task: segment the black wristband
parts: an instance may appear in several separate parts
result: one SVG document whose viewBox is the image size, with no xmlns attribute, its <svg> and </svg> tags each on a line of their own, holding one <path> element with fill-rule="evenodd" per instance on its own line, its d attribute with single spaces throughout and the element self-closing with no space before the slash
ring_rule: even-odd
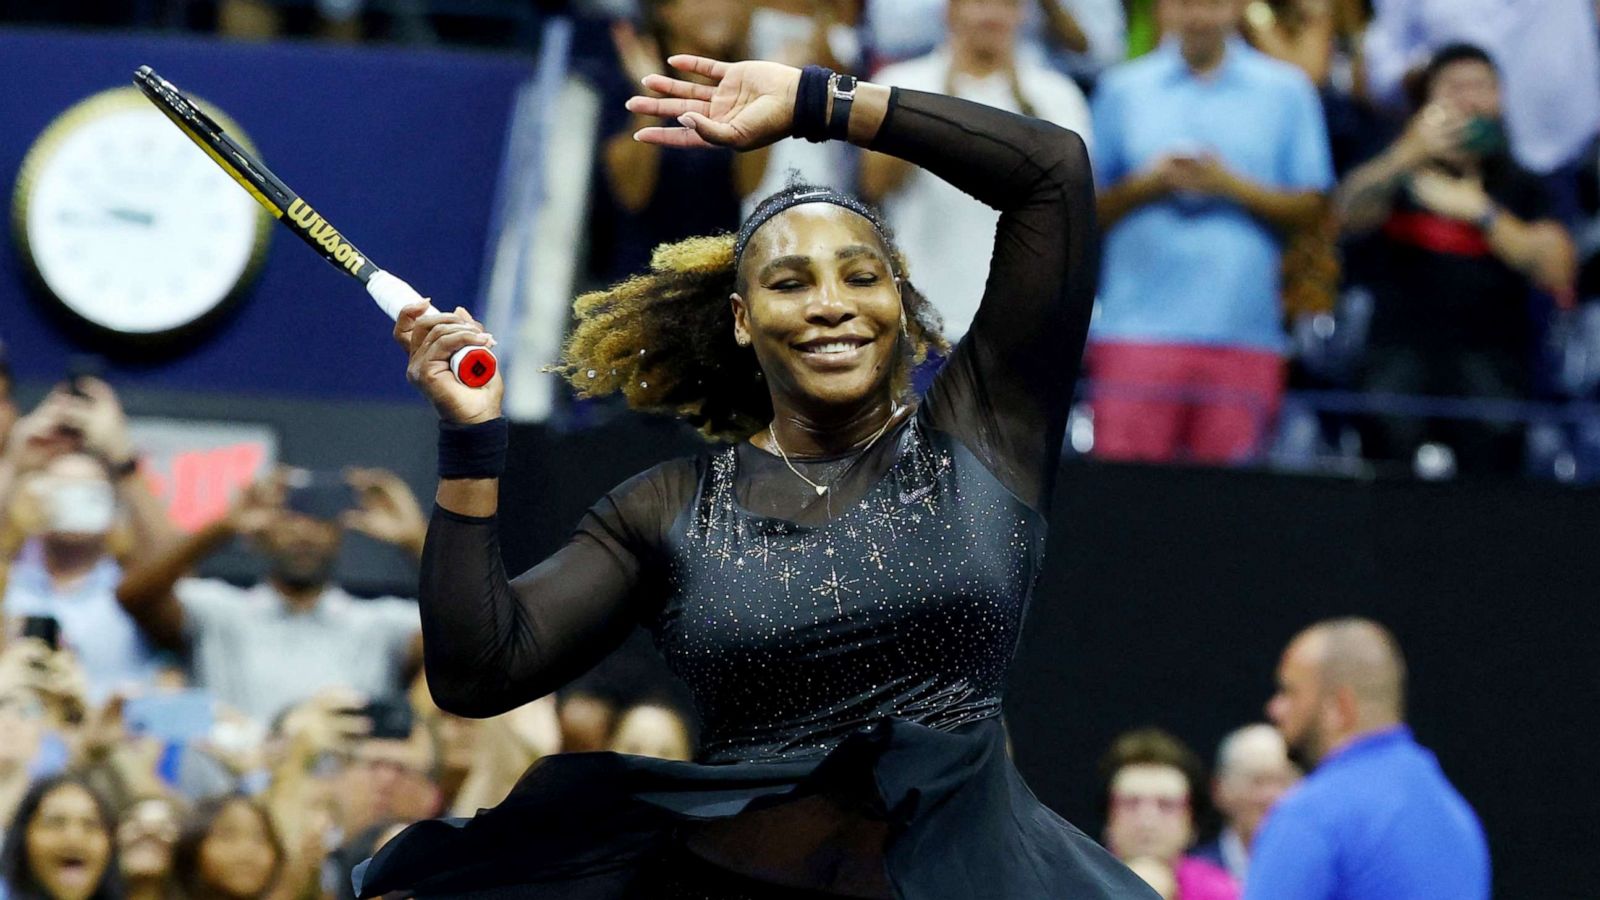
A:
<svg viewBox="0 0 1600 900">
<path fill-rule="evenodd" d="M 500 417 L 481 423 L 462 425 L 441 421 L 439 426 L 438 445 L 438 474 L 441 479 L 480 479 L 499 478 L 505 470 L 508 444 L 509 426 L 507 418 Z"/>
<path fill-rule="evenodd" d="M 851 75 L 841 74 L 829 81 L 833 103 L 828 125 L 829 137 L 836 140 L 848 140 L 850 115 L 858 79 Z"/>
<path fill-rule="evenodd" d="M 802 70 L 796 97 L 792 129 L 794 136 L 814 142 L 822 142 L 828 140 L 828 127 L 827 106 L 829 94 L 829 83 L 834 72 L 818 65 L 809 65 Z"/>
</svg>

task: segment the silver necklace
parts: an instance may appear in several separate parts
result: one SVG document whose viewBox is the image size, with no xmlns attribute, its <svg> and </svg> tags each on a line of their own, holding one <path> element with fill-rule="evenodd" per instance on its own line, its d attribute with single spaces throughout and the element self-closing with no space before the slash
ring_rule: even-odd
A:
<svg viewBox="0 0 1600 900">
<path fill-rule="evenodd" d="M 821 484 L 812 480 L 800 472 L 792 463 L 776 437 L 773 424 L 769 422 L 769 440 L 791 472 L 812 487 L 819 497 L 827 493 L 831 485 Z M 879 439 L 899 413 L 902 408 L 897 404 L 891 403 L 891 413 L 879 429 L 859 451 L 854 452 L 858 454 L 864 453 Z"/>
</svg>

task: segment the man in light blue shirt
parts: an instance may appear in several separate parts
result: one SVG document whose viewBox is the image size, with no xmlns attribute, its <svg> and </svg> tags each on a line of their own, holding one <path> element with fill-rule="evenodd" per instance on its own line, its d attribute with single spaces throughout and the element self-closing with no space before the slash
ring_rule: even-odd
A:
<svg viewBox="0 0 1600 900">
<path fill-rule="evenodd" d="M 1207 462 L 1237 462 L 1248 456 L 1275 413 L 1283 382 L 1280 270 L 1284 236 L 1320 222 L 1333 176 L 1323 115 L 1314 88 L 1300 70 L 1250 49 L 1238 36 L 1239 0 L 1160 0 L 1170 38 L 1156 51 L 1105 73 L 1093 100 L 1094 164 L 1100 189 L 1099 212 L 1105 236 L 1099 312 L 1088 359 L 1095 383 L 1096 452 L 1115 458 L 1164 460 L 1185 456 Z"/>
<path fill-rule="evenodd" d="M 1295 637 L 1285 652 L 1278 671 L 1278 690 L 1268 705 L 1268 714 L 1296 755 L 1316 769 L 1273 808 L 1255 842 L 1245 890 L 1245 900 L 1486 900 L 1490 895 L 1490 863 L 1485 837 L 1475 813 L 1446 778 L 1433 754 L 1416 743 L 1402 719 L 1405 667 L 1396 641 L 1385 628 L 1368 620 L 1350 618 L 1318 623 Z"/>
</svg>

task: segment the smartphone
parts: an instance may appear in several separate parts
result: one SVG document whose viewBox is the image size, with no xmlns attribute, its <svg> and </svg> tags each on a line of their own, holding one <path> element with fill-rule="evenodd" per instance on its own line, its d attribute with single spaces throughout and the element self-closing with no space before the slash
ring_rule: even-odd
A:
<svg viewBox="0 0 1600 900">
<path fill-rule="evenodd" d="M 1464 150 L 1481 155 L 1491 155 L 1502 151 L 1506 143 L 1506 136 L 1500 120 L 1494 117 L 1476 116 L 1469 120 L 1463 130 L 1460 145 Z"/>
<path fill-rule="evenodd" d="M 209 737 L 215 725 L 215 700 L 208 690 L 188 689 L 131 698 L 125 701 L 123 709 L 124 722 L 130 733 L 136 736 L 149 736 L 167 743 L 185 743 Z"/>
<path fill-rule="evenodd" d="M 359 501 L 354 488 L 350 486 L 341 471 L 293 469 L 288 472 L 285 481 L 284 507 L 289 510 L 316 518 L 336 521 L 344 511 L 359 507 Z"/>
<path fill-rule="evenodd" d="M 402 740 L 410 738 L 414 724 L 414 716 L 411 706 L 403 699 L 385 699 L 372 701 L 356 710 L 356 714 L 367 718 L 373 723 L 369 736 L 381 739 Z"/>
<path fill-rule="evenodd" d="M 60 650 L 60 630 L 59 621 L 51 616 L 30 615 L 23 618 L 20 637 L 37 639 L 43 641 L 53 651 Z"/>
<path fill-rule="evenodd" d="M 88 379 L 103 379 L 105 372 L 105 363 L 101 357 L 90 355 L 75 355 L 69 359 L 67 367 L 67 379 L 66 383 L 69 393 L 79 397 L 88 397 L 87 392 L 84 388 L 84 381 Z"/>
</svg>

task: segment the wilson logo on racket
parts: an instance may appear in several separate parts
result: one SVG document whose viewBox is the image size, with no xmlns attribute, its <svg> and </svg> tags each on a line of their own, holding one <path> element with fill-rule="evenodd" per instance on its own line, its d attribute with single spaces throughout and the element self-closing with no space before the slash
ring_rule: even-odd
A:
<svg viewBox="0 0 1600 900">
<path fill-rule="evenodd" d="M 329 256 L 354 275 L 366 261 L 344 238 L 340 233 L 301 199 L 295 197 L 287 212 L 288 218 L 303 229 L 309 237 L 328 252 Z"/>
</svg>

